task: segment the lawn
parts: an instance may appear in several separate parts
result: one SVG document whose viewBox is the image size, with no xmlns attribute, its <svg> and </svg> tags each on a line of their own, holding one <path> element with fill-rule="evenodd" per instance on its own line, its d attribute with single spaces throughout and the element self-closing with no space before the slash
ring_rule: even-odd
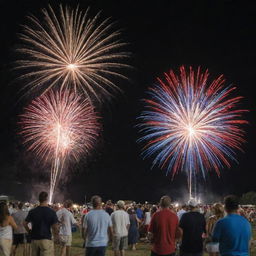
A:
<svg viewBox="0 0 256 256">
<path fill-rule="evenodd" d="M 75 232 L 77 233 L 73 233 L 73 241 L 72 245 L 71 254 L 73 256 L 83 256 L 84 254 L 84 248 L 82 248 L 83 241 L 81 237 L 79 232 Z M 126 256 L 149 256 L 150 254 L 150 245 L 147 243 L 140 242 L 137 246 L 137 250 L 135 251 L 129 250 L 129 248 L 126 252 Z M 251 251 L 251 255 L 253 256 L 256 256 L 256 241 L 252 243 Z M 107 251 L 106 256 L 113 256 L 113 252 L 110 247 L 109 247 Z M 253 226 L 253 238 L 256 239 L 256 226 Z M 22 256 L 22 254 L 19 247 L 16 256 Z M 59 250 L 60 249 L 56 248 L 56 256 L 58 256 L 60 255 Z M 209 254 L 205 254 L 205 256 L 207 255 Z"/>
</svg>

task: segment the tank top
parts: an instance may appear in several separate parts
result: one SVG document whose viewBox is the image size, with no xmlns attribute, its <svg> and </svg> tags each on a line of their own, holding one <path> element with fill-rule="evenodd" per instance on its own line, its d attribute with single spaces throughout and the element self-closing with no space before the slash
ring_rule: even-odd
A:
<svg viewBox="0 0 256 256">
<path fill-rule="evenodd" d="M 12 227 L 9 225 L 2 227 L 1 225 L 0 228 L 0 238 L 8 239 L 12 240 Z"/>
</svg>

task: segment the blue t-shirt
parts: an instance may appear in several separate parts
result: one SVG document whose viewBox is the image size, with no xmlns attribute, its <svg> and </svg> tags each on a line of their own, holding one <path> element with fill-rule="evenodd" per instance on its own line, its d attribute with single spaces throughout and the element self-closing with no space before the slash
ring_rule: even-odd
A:
<svg viewBox="0 0 256 256">
<path fill-rule="evenodd" d="M 112 226 L 111 218 L 110 217 L 108 213 L 107 213 L 103 210 L 92 210 L 85 216 L 83 225 L 86 230 L 87 237 L 86 238 L 86 247 L 100 247 L 107 246 L 108 240 L 108 228 Z"/>
<path fill-rule="evenodd" d="M 243 217 L 237 214 L 230 214 L 225 217 L 219 220 L 216 224 L 214 228 L 213 235 L 213 242 L 219 242 L 219 248 L 221 256 L 245 256 L 249 255 L 249 242 L 251 238 L 251 226 L 249 222 Z"/>
<path fill-rule="evenodd" d="M 143 211 L 139 208 L 137 208 L 136 211 L 137 217 L 140 219 L 144 218 L 143 217 Z"/>
</svg>

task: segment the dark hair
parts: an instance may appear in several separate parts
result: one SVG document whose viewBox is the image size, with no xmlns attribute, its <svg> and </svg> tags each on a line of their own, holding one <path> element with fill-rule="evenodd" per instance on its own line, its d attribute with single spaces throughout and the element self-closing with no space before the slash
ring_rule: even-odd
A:
<svg viewBox="0 0 256 256">
<path fill-rule="evenodd" d="M 48 197 L 48 193 L 44 191 L 42 191 L 41 193 L 40 191 L 39 198 L 39 202 L 41 203 L 47 201 Z"/>
<path fill-rule="evenodd" d="M 64 203 L 64 207 L 66 208 L 70 208 L 73 204 L 72 200 L 66 200 Z"/>
<path fill-rule="evenodd" d="M 23 208 L 24 204 L 21 202 L 18 203 L 18 208 L 21 210 Z"/>
<path fill-rule="evenodd" d="M 233 195 L 228 195 L 230 196 L 226 196 L 224 199 L 224 202 L 226 210 L 229 212 L 237 210 L 239 207 L 239 200 L 237 196 Z"/>
<path fill-rule="evenodd" d="M 166 195 L 167 196 L 163 196 L 160 200 L 160 205 L 162 208 L 166 208 L 170 207 L 171 203 L 171 198 L 170 197 Z"/>
<path fill-rule="evenodd" d="M 91 201 L 93 208 L 95 208 L 102 204 L 102 200 L 100 196 L 96 195 L 92 197 L 91 200 Z"/>
<path fill-rule="evenodd" d="M 6 220 L 9 215 L 9 213 L 7 205 L 5 202 L 0 202 L 0 225 L 3 225 L 3 222 Z"/>
</svg>

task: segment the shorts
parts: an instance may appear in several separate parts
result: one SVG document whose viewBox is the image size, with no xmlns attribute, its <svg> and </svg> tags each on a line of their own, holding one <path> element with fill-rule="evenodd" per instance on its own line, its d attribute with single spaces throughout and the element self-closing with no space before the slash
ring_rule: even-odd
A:
<svg viewBox="0 0 256 256">
<path fill-rule="evenodd" d="M 113 250 L 117 251 L 118 250 L 124 250 L 128 248 L 128 236 L 121 237 L 117 236 L 114 236 L 113 239 L 112 243 L 113 249 Z"/>
<path fill-rule="evenodd" d="M 72 235 L 59 235 L 60 239 L 60 244 L 63 246 L 71 246 L 72 242 Z"/>
<path fill-rule="evenodd" d="M 23 244 L 26 243 L 26 234 L 24 233 L 20 234 L 13 234 L 13 245 Z"/>
<path fill-rule="evenodd" d="M 31 238 L 29 234 L 24 233 L 22 234 L 13 234 L 13 245 L 23 244 L 27 243 L 31 243 Z"/>
</svg>

